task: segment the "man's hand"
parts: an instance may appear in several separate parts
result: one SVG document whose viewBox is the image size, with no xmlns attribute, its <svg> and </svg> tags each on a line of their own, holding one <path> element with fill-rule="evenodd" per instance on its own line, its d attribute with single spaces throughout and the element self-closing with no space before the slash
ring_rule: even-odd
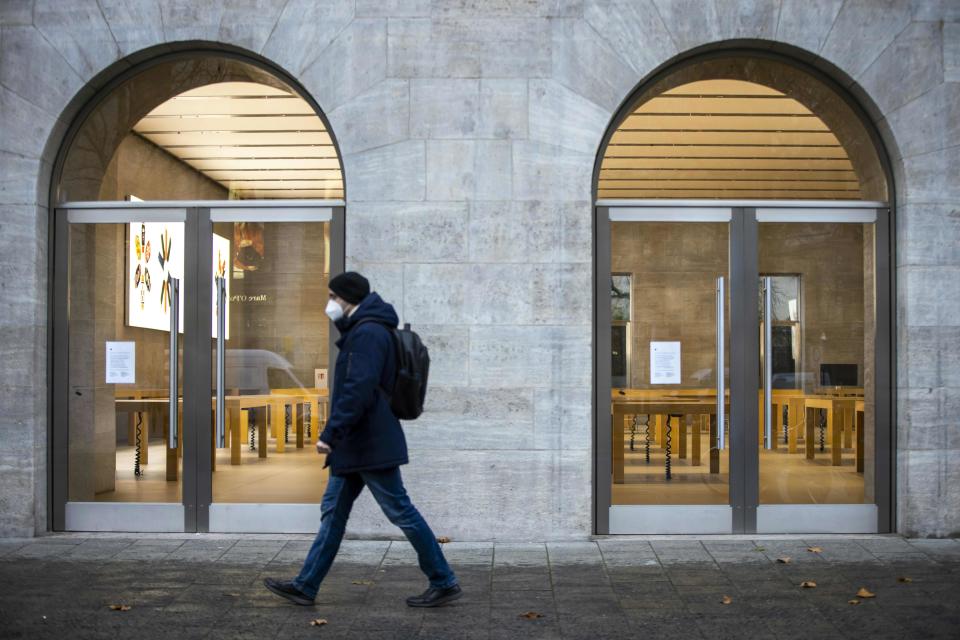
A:
<svg viewBox="0 0 960 640">
<path fill-rule="evenodd" d="M 321 440 L 318 440 L 316 446 L 317 452 L 321 454 L 329 454 L 332 450 L 330 446 L 325 442 Z"/>
</svg>

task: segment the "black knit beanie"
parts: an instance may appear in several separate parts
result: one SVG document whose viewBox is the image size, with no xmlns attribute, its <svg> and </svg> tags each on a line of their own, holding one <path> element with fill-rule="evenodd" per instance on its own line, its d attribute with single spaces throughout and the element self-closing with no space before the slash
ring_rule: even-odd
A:
<svg viewBox="0 0 960 640">
<path fill-rule="evenodd" d="M 336 276 L 330 280 L 328 287 L 332 291 L 339 297 L 350 304 L 359 304 L 370 292 L 370 287 L 369 282 L 365 277 L 358 273 L 354 272 L 346 272 Z"/>
</svg>

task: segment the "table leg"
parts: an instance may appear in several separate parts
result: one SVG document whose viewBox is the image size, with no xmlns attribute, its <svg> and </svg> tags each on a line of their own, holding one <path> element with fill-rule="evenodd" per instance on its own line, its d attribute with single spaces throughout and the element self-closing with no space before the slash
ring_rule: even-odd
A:
<svg viewBox="0 0 960 640">
<path fill-rule="evenodd" d="M 716 414 L 711 414 L 709 418 L 710 422 L 709 433 L 709 458 L 710 474 L 716 474 L 720 473 L 720 452 L 716 445 L 718 432 L 717 423 L 717 418 Z"/>
<path fill-rule="evenodd" d="M 842 463 L 842 429 L 840 423 L 843 413 L 842 411 L 836 411 L 832 408 L 827 408 L 827 419 L 830 431 L 831 441 L 831 461 L 833 466 L 840 466 Z"/>
<path fill-rule="evenodd" d="M 151 419 L 151 412 L 147 411 L 137 412 L 142 415 L 140 453 L 140 465 L 147 465 L 149 462 L 149 437 L 152 420 Z"/>
<path fill-rule="evenodd" d="M 271 421 L 273 424 L 273 432 L 277 454 L 285 452 L 285 404 L 281 401 L 275 401 L 271 402 L 270 411 Z"/>
<path fill-rule="evenodd" d="M 320 402 L 317 400 L 313 400 L 310 405 L 311 439 L 311 443 L 315 444 L 319 438 L 319 422 Z"/>
<path fill-rule="evenodd" d="M 778 442 L 781 437 L 782 431 L 782 407 L 780 403 L 774 400 L 771 404 L 771 436 L 769 445 L 771 450 L 778 450 Z"/>
<path fill-rule="evenodd" d="M 263 406 L 263 419 L 257 421 L 258 439 L 258 458 L 267 458 L 267 437 L 268 431 L 267 414 L 272 412 L 267 406 Z"/>
<path fill-rule="evenodd" d="M 617 484 L 624 484 L 624 445 L 625 443 L 623 426 L 625 415 L 619 408 L 614 406 L 611 425 L 612 435 L 612 468 L 613 482 Z"/>
<path fill-rule="evenodd" d="M 665 476 L 666 480 L 672 480 L 672 424 L 671 420 L 674 416 L 669 414 L 665 416 L 665 441 L 664 445 L 665 455 Z"/>
<path fill-rule="evenodd" d="M 794 399 L 790 399 L 788 402 L 787 428 L 788 432 L 788 452 L 792 454 L 797 453 L 798 439 L 800 426 L 803 422 L 801 415 L 801 404 Z"/>
<path fill-rule="evenodd" d="M 292 406 L 292 418 L 295 424 L 296 432 L 296 448 L 300 449 L 304 448 L 304 404 L 295 402 Z"/>
<path fill-rule="evenodd" d="M 678 452 L 679 459 L 687 459 L 687 427 L 686 420 L 688 416 L 680 416 L 678 420 L 678 437 L 679 441 Z"/>
<path fill-rule="evenodd" d="M 230 428 L 231 438 L 230 442 L 231 458 L 231 465 L 237 465 L 241 464 L 241 446 L 244 440 L 244 434 L 248 433 L 249 425 L 249 419 L 247 410 L 243 409 L 235 409 L 228 412 L 230 418 Z"/>
<path fill-rule="evenodd" d="M 854 411 L 856 422 L 856 470 L 859 474 L 864 472 L 864 413 L 862 412 Z"/>
<path fill-rule="evenodd" d="M 844 448 L 850 449 L 853 445 L 854 415 L 850 415 L 856 412 L 849 407 L 845 407 L 841 412 L 842 417 Z"/>
<path fill-rule="evenodd" d="M 691 464 L 694 466 L 701 466 L 701 439 L 705 416 L 704 414 L 699 416 L 695 416 L 692 434 L 692 449 Z"/>
<path fill-rule="evenodd" d="M 805 455 L 806 459 L 810 460 L 814 459 L 815 449 L 815 423 L 817 419 L 817 410 L 813 408 L 807 408 L 805 418 Z"/>
<path fill-rule="evenodd" d="M 138 412 L 132 411 L 127 413 L 128 419 L 128 446 L 136 446 L 136 438 L 135 433 L 136 417 Z"/>
</svg>

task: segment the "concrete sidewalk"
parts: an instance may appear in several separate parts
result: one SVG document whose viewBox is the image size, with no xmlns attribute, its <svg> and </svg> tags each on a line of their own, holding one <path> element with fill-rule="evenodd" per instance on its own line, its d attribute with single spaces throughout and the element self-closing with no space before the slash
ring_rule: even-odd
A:
<svg viewBox="0 0 960 640">
<path fill-rule="evenodd" d="M 296 573 L 310 543 L 309 536 L 128 535 L 58 535 L 32 540 L 0 540 L 0 638 L 138 638 L 353 638 L 367 640 L 382 638 L 512 639 L 541 638 L 675 638 L 683 640 L 723 638 L 837 638 L 904 639 L 960 637 L 960 540 L 908 540 L 893 536 L 742 539 L 714 538 L 607 539 L 569 543 L 449 543 L 443 547 L 461 582 L 466 596 L 452 606 L 434 610 L 409 609 L 403 599 L 426 588 L 407 542 L 347 540 L 313 607 L 296 607 L 266 591 L 260 583 L 264 576 L 288 577 Z M 876 596 L 849 605 L 863 586 Z M 111 604 L 131 607 L 125 611 L 111 610 Z M 816 588 L 801 588 L 804 581 L 816 582 Z M 326 625 L 310 626 L 315 619 L 326 619 Z"/>
</svg>

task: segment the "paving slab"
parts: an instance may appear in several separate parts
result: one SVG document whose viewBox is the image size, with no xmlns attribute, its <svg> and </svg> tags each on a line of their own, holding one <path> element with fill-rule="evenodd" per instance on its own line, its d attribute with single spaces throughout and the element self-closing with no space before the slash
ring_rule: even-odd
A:
<svg viewBox="0 0 960 640">
<path fill-rule="evenodd" d="M 449 607 L 427 611 L 407 608 L 403 600 L 427 586 L 408 542 L 346 540 L 312 607 L 295 607 L 261 587 L 264 576 L 290 577 L 298 570 L 311 541 L 306 537 L 189 536 L 185 537 L 71 536 L 0 542 L 0 638 L 225 638 L 481 639 L 595 639 L 640 637 L 816 639 L 956 638 L 960 617 L 960 544 L 953 540 L 908 540 L 892 536 L 764 540 L 716 539 L 599 540 L 578 542 L 490 543 L 455 542 L 443 545 L 466 595 Z M 861 586 L 876 594 L 872 599 L 855 598 Z M 775 561 L 778 556 L 796 558 L 787 564 Z M 816 581 L 816 588 L 802 588 L 803 581 Z M 311 620 L 326 619 L 322 627 L 310 626 Z M 110 605 L 130 607 L 116 612 Z"/>
</svg>

